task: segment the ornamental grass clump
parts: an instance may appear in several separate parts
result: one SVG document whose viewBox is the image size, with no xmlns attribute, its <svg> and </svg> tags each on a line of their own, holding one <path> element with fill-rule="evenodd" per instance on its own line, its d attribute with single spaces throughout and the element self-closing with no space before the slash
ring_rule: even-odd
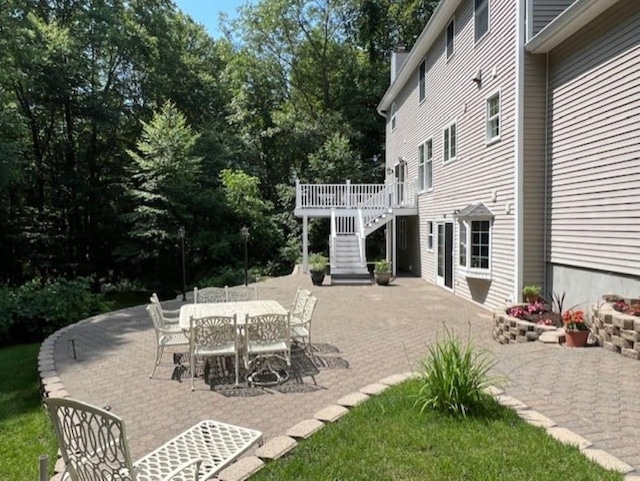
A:
<svg viewBox="0 0 640 481">
<path fill-rule="evenodd" d="M 427 410 L 434 410 L 457 416 L 466 417 L 468 413 L 485 411 L 495 403 L 494 399 L 485 392 L 486 388 L 495 383 L 496 379 L 490 376 L 489 372 L 495 363 L 491 353 L 485 350 L 476 350 L 470 342 L 463 345 L 458 337 L 446 330 L 445 339 L 429 347 L 429 354 L 421 363 L 421 386 L 415 405 L 420 407 L 421 412 Z"/>
</svg>

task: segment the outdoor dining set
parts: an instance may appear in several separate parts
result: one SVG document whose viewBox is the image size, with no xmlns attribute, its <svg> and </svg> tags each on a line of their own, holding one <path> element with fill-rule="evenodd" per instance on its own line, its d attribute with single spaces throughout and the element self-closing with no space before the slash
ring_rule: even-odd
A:
<svg viewBox="0 0 640 481">
<path fill-rule="evenodd" d="M 240 365 L 247 372 L 246 383 L 255 384 L 259 376 L 265 376 L 275 384 L 282 382 L 288 377 L 286 369 L 291 366 L 291 343 L 299 342 L 312 353 L 310 347 L 311 322 L 318 299 L 307 289 L 299 288 L 289 309 L 275 300 L 258 300 L 257 288 L 253 286 L 211 287 L 200 289 L 194 288 L 194 303 L 185 304 L 176 310 L 165 310 L 154 293 L 147 308 L 156 332 L 156 358 L 150 377 L 154 375 L 156 368 L 161 362 L 165 347 L 188 348 L 192 391 L 196 374 L 196 359 L 204 359 L 205 363 L 217 357 L 233 359 L 235 386 L 240 384 Z"/>
<path fill-rule="evenodd" d="M 147 310 L 152 320 L 156 336 L 156 357 L 150 378 L 160 363 L 165 347 L 188 348 L 193 391 L 196 358 L 209 359 L 219 357 L 234 359 L 235 385 L 240 384 L 239 373 L 241 360 L 247 372 L 247 381 L 251 382 L 253 375 L 265 369 L 279 374 L 279 362 L 290 368 L 292 343 L 298 342 L 311 352 L 310 338 L 312 317 L 317 301 L 310 291 L 299 288 L 289 309 L 272 300 L 259 300 L 256 287 L 238 286 L 234 287 L 194 289 L 194 302 L 175 310 L 164 310 L 156 294 L 152 295 Z M 51 417 L 66 470 L 61 479 L 75 481 L 114 479 L 145 481 L 180 479 L 211 479 L 254 446 L 263 442 L 262 432 L 214 420 L 202 420 L 137 461 L 132 462 L 123 420 L 109 411 L 71 398 L 46 398 L 45 403 Z"/>
</svg>

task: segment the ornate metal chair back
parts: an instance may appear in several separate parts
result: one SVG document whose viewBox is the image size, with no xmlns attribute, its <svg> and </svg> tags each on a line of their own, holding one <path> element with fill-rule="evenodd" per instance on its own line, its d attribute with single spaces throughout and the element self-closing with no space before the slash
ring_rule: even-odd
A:
<svg viewBox="0 0 640 481">
<path fill-rule="evenodd" d="M 67 472 L 72 481 L 134 480 L 136 476 L 126 442 L 126 434 L 123 422 L 120 418 L 102 409 L 77 401 L 66 398 L 48 398 L 44 400 L 53 423 L 59 447 L 66 465 Z"/>
</svg>

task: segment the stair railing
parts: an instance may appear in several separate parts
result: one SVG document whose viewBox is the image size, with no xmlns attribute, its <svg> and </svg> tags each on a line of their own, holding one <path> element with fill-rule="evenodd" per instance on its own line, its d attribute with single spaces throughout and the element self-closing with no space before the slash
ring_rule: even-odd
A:
<svg viewBox="0 0 640 481">
<path fill-rule="evenodd" d="M 337 229 L 336 222 L 336 213 L 335 209 L 331 209 L 331 231 L 329 239 L 329 246 L 330 254 L 329 259 L 331 268 L 333 269 L 336 267 L 335 262 L 336 257 L 335 253 L 336 247 Z"/>
<path fill-rule="evenodd" d="M 365 237 L 363 218 L 362 209 L 358 209 L 356 217 L 356 234 L 358 238 L 359 251 L 360 255 L 360 267 L 366 267 L 366 235 Z"/>
<path fill-rule="evenodd" d="M 372 195 L 358 206 L 358 211 L 362 213 L 363 227 L 367 225 L 388 210 L 390 205 L 391 192 L 394 190 L 391 184 L 386 184 L 383 189 Z"/>
</svg>

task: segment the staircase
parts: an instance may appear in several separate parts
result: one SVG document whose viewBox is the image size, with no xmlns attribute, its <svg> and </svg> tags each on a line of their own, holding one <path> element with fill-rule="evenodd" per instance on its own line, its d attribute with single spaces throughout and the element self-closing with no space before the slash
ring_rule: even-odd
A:
<svg viewBox="0 0 640 481">
<path fill-rule="evenodd" d="M 360 251 L 360 242 L 357 234 L 336 235 L 334 242 L 333 255 L 331 259 L 331 285 L 360 284 L 371 285 L 371 276 L 366 266 L 366 260 L 362 266 Z"/>
</svg>

